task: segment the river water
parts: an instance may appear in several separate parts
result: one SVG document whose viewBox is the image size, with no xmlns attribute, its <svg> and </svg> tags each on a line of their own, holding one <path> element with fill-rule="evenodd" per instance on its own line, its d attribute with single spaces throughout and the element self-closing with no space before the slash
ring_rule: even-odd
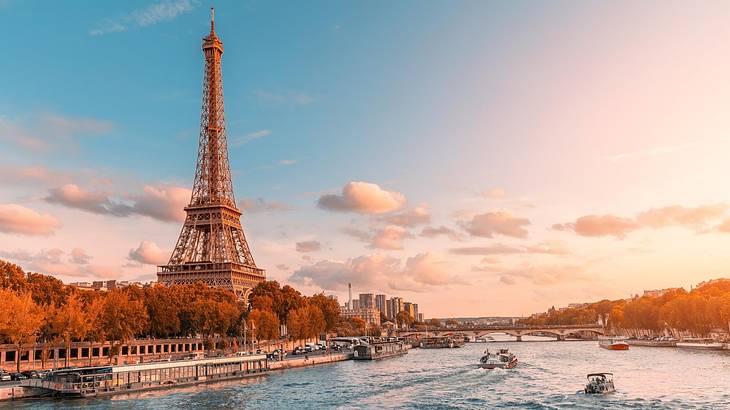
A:
<svg viewBox="0 0 730 410">
<path fill-rule="evenodd" d="M 730 408 L 730 353 L 722 352 L 688 351 L 671 348 L 632 347 L 627 351 L 610 351 L 598 348 L 596 342 L 499 342 L 486 344 L 469 344 L 459 349 L 412 350 L 405 356 L 370 362 L 351 361 L 272 373 L 262 378 L 197 386 L 190 388 L 142 393 L 109 398 L 59 401 L 41 400 L 11 403 L 12 408 L 54 409 L 75 408 L 80 405 L 101 409 L 174 409 L 197 408 L 292 409 L 347 408 L 527 408 L 531 409 L 548 408 L 602 408 L 702 408 L 713 409 Z M 493 349 L 507 347 L 518 356 L 519 364 L 515 369 L 489 371 L 478 368 L 476 364 L 486 347 Z M 615 374 L 616 393 L 602 396 L 583 395 L 582 391 L 587 372 L 610 371 Z"/>
</svg>

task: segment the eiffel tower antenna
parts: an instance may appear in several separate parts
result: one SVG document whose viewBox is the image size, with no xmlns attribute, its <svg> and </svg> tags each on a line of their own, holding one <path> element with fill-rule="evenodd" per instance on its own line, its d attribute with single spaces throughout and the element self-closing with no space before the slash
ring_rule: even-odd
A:
<svg viewBox="0 0 730 410">
<path fill-rule="evenodd" d="M 186 218 L 175 248 L 167 265 L 158 266 L 158 280 L 165 285 L 187 284 L 201 282 L 213 287 L 225 288 L 234 292 L 239 299 L 246 299 L 254 286 L 265 280 L 265 271 L 257 267 L 246 240 L 240 220 L 241 211 L 237 208 L 233 190 L 229 165 L 225 122 L 221 70 L 221 57 L 223 53 L 223 44 L 216 34 L 214 22 L 215 12 L 211 7 L 211 31 L 203 40 L 202 48 L 205 59 L 205 72 L 202 97 L 201 122 L 197 163 L 190 204 L 185 207 Z"/>
</svg>

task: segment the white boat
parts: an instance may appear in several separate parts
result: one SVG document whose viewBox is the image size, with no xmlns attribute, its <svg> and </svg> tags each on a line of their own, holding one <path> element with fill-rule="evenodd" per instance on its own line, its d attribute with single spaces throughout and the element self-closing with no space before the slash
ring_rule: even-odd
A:
<svg viewBox="0 0 730 410">
<path fill-rule="evenodd" d="M 585 394 L 605 394 L 614 392 L 615 388 L 613 380 L 613 374 L 605 372 L 603 373 L 593 373 L 587 375 L 588 382 L 584 389 Z"/>
<path fill-rule="evenodd" d="M 494 368 L 510 369 L 516 366 L 518 362 L 516 356 L 508 351 L 508 349 L 500 349 L 495 353 L 491 353 L 487 350 L 480 360 L 480 367 L 486 369 L 496 369 Z"/>
<path fill-rule="evenodd" d="M 676 347 L 680 348 L 691 349 L 714 350 L 723 350 L 723 343 L 713 341 L 712 339 L 684 339 L 684 340 L 676 342 Z"/>
</svg>

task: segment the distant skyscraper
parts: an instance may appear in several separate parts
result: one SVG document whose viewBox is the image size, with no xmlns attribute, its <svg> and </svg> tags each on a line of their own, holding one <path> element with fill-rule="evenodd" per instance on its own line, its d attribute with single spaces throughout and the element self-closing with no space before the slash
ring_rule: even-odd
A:
<svg viewBox="0 0 730 410">
<path fill-rule="evenodd" d="M 403 310 L 404 310 L 409 314 L 411 318 L 416 319 L 415 313 L 414 304 L 409 302 L 404 302 L 403 305 Z"/>
<path fill-rule="evenodd" d="M 386 295 L 382 294 L 379 294 L 375 296 L 375 308 L 380 312 L 385 315 L 386 313 Z"/>
<path fill-rule="evenodd" d="M 374 294 L 368 294 L 359 294 L 359 305 L 361 309 L 375 309 L 375 298 Z"/>
<path fill-rule="evenodd" d="M 422 321 L 420 320 L 419 319 L 419 313 L 418 304 L 414 303 L 413 306 L 414 316 L 413 316 L 415 321 L 420 322 Z"/>
<path fill-rule="evenodd" d="M 399 312 L 403 311 L 403 301 L 401 297 L 393 297 L 387 301 L 390 307 L 390 314 L 389 319 L 395 319 L 395 318 Z"/>
</svg>

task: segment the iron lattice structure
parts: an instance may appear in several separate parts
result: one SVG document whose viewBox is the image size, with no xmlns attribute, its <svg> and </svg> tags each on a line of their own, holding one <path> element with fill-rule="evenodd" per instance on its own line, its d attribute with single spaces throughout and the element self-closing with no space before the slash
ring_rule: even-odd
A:
<svg viewBox="0 0 730 410">
<path fill-rule="evenodd" d="M 184 208 L 187 215 L 175 248 L 167 265 L 159 266 L 158 279 L 162 284 L 170 285 L 203 282 L 209 286 L 230 289 L 241 299 L 245 299 L 256 284 L 265 280 L 265 271 L 257 267 L 246 240 L 240 220 L 241 214 L 236 205 L 229 166 L 224 110 L 221 70 L 222 43 L 215 33 L 214 19 L 211 17 L 211 30 L 209 35 L 203 39 L 203 51 L 205 58 L 205 71 L 198 156 L 195 176 L 190 204 Z"/>
</svg>

